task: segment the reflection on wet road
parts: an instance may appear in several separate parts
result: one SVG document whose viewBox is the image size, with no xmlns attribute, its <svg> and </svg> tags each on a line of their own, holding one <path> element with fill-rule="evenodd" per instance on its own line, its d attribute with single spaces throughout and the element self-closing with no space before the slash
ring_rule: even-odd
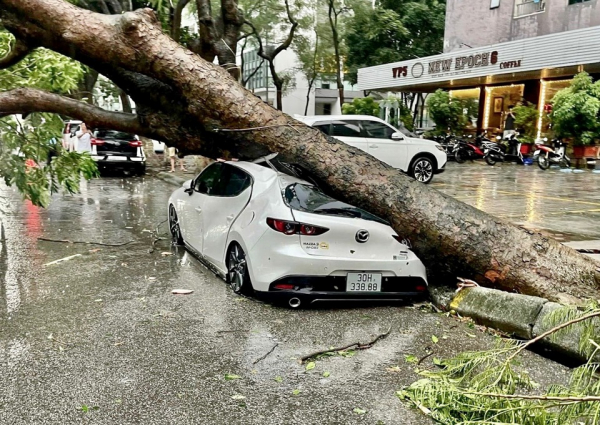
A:
<svg viewBox="0 0 600 425">
<path fill-rule="evenodd" d="M 413 365 L 404 361 L 405 354 L 421 357 L 433 350 L 436 357 L 448 356 L 463 350 L 489 347 L 495 338 L 448 317 L 398 305 L 325 308 L 300 311 L 282 309 L 237 296 L 182 249 L 171 247 L 167 240 L 158 241 L 155 252 L 150 252 L 154 228 L 166 218 L 166 201 L 173 187 L 155 179 L 111 179 L 93 180 L 77 196 L 57 195 L 47 211 L 34 207 L 10 189 L 0 185 L 0 424 L 355 424 L 430 424 L 429 419 L 397 399 L 393 392 L 417 379 Z M 310 372 L 295 359 L 305 354 L 358 341 L 365 342 L 392 327 L 390 335 L 371 348 L 348 357 L 336 356 L 320 359 Z M 532 378 L 540 383 L 565 379 L 565 369 L 528 352 L 524 362 L 532 367 Z M 85 242 L 132 243 L 121 247 L 44 241 L 39 238 Z M 185 297 L 170 294 L 173 288 L 193 289 L 194 293 Z M 44 264 L 78 254 L 82 255 L 49 266 Z M 237 374 L 241 379 L 225 380 L 225 374 Z M 355 407 L 368 411 L 363 416 L 353 412 Z M 440 339 L 433 345 L 432 334 Z"/>
<path fill-rule="evenodd" d="M 529 228 L 544 229 L 554 234 L 560 240 L 579 240 L 600 239 L 600 174 L 594 174 L 589 171 L 581 173 L 567 173 L 552 169 L 543 172 L 536 166 L 525 166 L 513 164 L 502 164 L 491 167 L 482 162 L 459 164 L 450 162 L 445 173 L 436 176 L 431 186 L 441 191 L 490 214 Z"/>
</svg>

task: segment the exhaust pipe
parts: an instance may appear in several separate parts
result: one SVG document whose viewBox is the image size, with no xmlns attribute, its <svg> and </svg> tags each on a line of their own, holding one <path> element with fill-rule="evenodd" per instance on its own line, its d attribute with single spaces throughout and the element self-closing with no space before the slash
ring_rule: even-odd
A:
<svg viewBox="0 0 600 425">
<path fill-rule="evenodd" d="M 289 299 L 288 303 L 291 308 L 296 308 L 300 307 L 301 303 L 301 301 L 299 298 L 295 297 L 294 297 Z"/>
</svg>

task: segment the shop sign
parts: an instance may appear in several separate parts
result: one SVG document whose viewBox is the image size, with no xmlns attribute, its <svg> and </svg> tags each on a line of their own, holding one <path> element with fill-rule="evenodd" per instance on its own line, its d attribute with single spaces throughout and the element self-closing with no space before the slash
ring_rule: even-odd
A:
<svg viewBox="0 0 600 425">
<path fill-rule="evenodd" d="M 447 74 L 445 73 L 460 74 L 470 72 L 470 69 L 490 66 L 498 64 L 498 51 L 487 52 L 474 54 L 467 56 L 458 56 L 454 58 L 443 59 L 432 61 L 427 64 L 428 74 L 433 76 Z M 392 67 L 393 78 L 408 77 L 408 66 Z M 411 69 L 411 74 L 413 78 L 418 78 L 422 76 L 424 72 L 424 67 L 422 63 L 418 62 Z M 504 62 L 500 64 L 500 69 L 519 67 L 521 66 L 521 60 L 513 61 Z"/>
</svg>

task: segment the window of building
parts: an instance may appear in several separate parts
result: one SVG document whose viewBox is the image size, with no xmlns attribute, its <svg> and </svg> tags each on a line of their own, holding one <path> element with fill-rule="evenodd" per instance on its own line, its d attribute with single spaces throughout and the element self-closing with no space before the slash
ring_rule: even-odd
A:
<svg viewBox="0 0 600 425">
<path fill-rule="evenodd" d="M 326 115 L 331 115 L 332 105 L 330 104 L 324 104 L 323 107 L 323 114 Z"/>
<path fill-rule="evenodd" d="M 491 0 L 490 7 L 490 9 L 498 8 L 500 4 L 500 0 Z"/>
<path fill-rule="evenodd" d="M 580 3 L 591 1 L 592 0 L 569 0 L 568 4 L 571 5 L 575 4 Z"/>
<path fill-rule="evenodd" d="M 326 82 L 328 83 L 323 82 L 322 84 L 321 82 L 321 88 L 324 89 L 330 89 L 331 87 L 330 83 Z"/>
</svg>

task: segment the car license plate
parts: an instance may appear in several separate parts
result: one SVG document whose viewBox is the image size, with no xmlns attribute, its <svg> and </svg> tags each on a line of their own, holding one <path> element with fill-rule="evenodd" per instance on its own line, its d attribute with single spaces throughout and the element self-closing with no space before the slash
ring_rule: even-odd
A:
<svg viewBox="0 0 600 425">
<path fill-rule="evenodd" d="M 346 292 L 381 292 L 381 274 L 367 273 L 348 273 L 347 277 Z"/>
</svg>

